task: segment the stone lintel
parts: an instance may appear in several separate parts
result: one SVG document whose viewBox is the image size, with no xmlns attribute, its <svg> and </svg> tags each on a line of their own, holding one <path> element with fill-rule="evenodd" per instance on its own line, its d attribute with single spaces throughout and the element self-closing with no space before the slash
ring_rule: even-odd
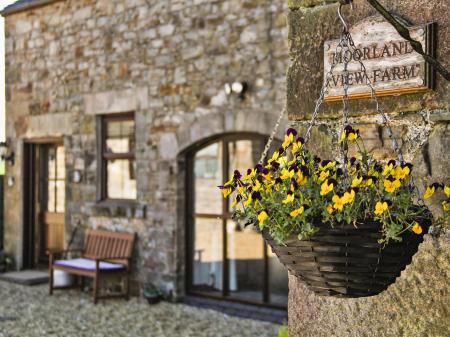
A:
<svg viewBox="0 0 450 337">
<path fill-rule="evenodd" d="M 120 90 L 89 94 L 85 95 L 85 113 L 90 115 L 119 113 L 142 110 L 148 108 L 148 91 L 146 87 L 139 88 L 132 88 Z"/>
</svg>

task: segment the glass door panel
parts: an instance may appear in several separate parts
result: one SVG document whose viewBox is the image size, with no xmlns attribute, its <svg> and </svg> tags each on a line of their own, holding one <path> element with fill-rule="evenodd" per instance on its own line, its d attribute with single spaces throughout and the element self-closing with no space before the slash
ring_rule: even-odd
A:
<svg viewBox="0 0 450 337">
<path fill-rule="evenodd" d="M 218 219 L 196 218 L 194 230 L 193 267 L 193 286 L 195 290 L 215 294 L 221 296 L 223 288 L 223 241 L 222 220 Z"/>
<path fill-rule="evenodd" d="M 194 193 L 195 197 L 195 214 L 214 214 L 221 215 L 223 212 L 223 199 L 217 187 L 218 186 L 223 184 L 222 163 L 222 156 L 223 149 L 222 142 L 212 144 L 197 152 L 194 159 L 194 183 L 195 189 Z"/>
<path fill-rule="evenodd" d="M 288 274 L 287 270 L 281 263 L 273 252 L 270 246 L 267 246 L 268 263 L 268 267 L 269 287 L 270 291 L 269 295 L 270 303 L 277 305 L 285 305 L 288 301 L 288 293 L 289 289 L 288 284 Z"/>
<path fill-rule="evenodd" d="M 255 230 L 254 226 L 243 227 L 232 220 L 227 220 L 227 247 L 228 265 L 229 287 L 229 296 L 253 302 L 262 302 L 263 298 L 264 278 L 264 242 L 262 236 Z"/>
</svg>

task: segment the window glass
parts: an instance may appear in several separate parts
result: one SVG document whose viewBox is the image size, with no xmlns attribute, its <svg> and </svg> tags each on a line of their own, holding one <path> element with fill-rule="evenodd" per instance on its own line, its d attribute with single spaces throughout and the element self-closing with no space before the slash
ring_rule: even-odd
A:
<svg viewBox="0 0 450 337">
<path fill-rule="evenodd" d="M 106 152 L 119 153 L 126 153 L 133 152 L 134 150 L 135 141 L 134 120 L 122 120 L 116 121 L 112 120 L 108 121 L 106 129 Z"/>
<path fill-rule="evenodd" d="M 222 142 L 212 144 L 201 150 L 195 155 L 194 161 L 195 207 L 195 212 L 201 214 L 221 214 L 222 212 L 223 198 L 217 186 L 222 185 Z"/>
<path fill-rule="evenodd" d="M 222 270 L 223 272 L 223 246 L 222 223 L 221 219 L 195 218 L 194 231 L 193 264 L 193 285 L 196 290 L 212 293 L 221 294 L 223 287 Z"/>
<path fill-rule="evenodd" d="M 245 227 L 232 220 L 228 220 L 226 225 L 227 229 L 227 248 L 228 260 L 229 290 L 230 296 L 249 301 L 257 301 L 259 302 L 263 300 L 264 272 L 264 243 L 261 234 L 257 232 L 255 226 L 249 226 Z"/>
<path fill-rule="evenodd" d="M 136 199 L 137 195 L 137 191 L 135 169 L 135 123 L 133 115 L 115 115 L 104 117 L 103 130 L 104 134 L 98 136 L 104 138 L 104 144 L 102 157 L 103 173 L 106 175 L 100 178 L 103 185 L 102 194 L 102 198 L 117 199 Z"/>
<path fill-rule="evenodd" d="M 107 185 L 108 189 L 107 197 L 113 199 L 135 199 L 137 194 L 136 185 L 136 181 L 134 172 L 135 170 L 135 161 L 128 159 L 117 159 L 113 160 L 107 160 Z"/>
</svg>

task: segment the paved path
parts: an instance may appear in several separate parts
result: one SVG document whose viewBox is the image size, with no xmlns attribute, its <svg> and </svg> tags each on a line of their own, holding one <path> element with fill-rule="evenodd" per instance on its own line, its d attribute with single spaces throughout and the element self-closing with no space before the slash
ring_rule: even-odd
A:
<svg viewBox="0 0 450 337">
<path fill-rule="evenodd" d="M 0 337 L 45 337 L 49 336 L 68 337 L 106 337 L 125 336 L 136 337 L 140 336 L 151 337 L 223 337 L 227 336 L 234 337 L 272 337 L 277 336 L 278 326 L 270 323 L 232 317 L 212 310 L 201 309 L 180 304 L 174 304 L 163 302 L 154 306 L 150 306 L 143 301 L 133 297 L 130 301 L 120 300 L 105 300 L 94 306 L 89 295 L 85 293 L 81 294 L 76 291 L 57 291 L 51 298 L 47 294 L 47 286 L 23 286 L 0 281 Z"/>
</svg>

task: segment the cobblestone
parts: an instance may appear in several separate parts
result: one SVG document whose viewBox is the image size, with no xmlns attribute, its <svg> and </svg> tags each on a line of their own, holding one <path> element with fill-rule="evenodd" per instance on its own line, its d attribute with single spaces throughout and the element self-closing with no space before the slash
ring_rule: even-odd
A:
<svg viewBox="0 0 450 337">
<path fill-rule="evenodd" d="M 153 337 L 241 337 L 252 336 L 265 337 L 277 335 L 278 326 L 270 323 L 233 317 L 212 310 L 202 309 L 182 304 L 176 304 L 165 302 L 150 306 L 143 299 L 133 298 L 127 301 L 121 299 L 113 300 L 105 300 L 94 306 L 90 294 L 76 291 L 57 291 L 51 298 L 47 293 L 47 286 L 27 287 L 4 282 L 0 282 L 0 293 L 2 297 L 0 303 L 0 337 L 102 337 L 129 336 L 136 337 L 140 336 Z"/>
</svg>

